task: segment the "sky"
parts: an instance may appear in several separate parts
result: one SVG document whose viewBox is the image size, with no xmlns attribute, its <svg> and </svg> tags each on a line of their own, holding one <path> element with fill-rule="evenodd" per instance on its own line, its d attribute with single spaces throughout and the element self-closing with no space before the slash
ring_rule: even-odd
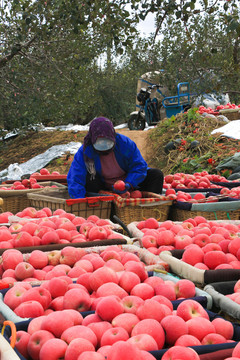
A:
<svg viewBox="0 0 240 360">
<path fill-rule="evenodd" d="M 149 13 L 145 20 L 140 22 L 137 27 L 140 32 L 144 35 L 147 36 L 151 33 L 155 32 L 154 19 L 154 14 L 150 13 Z"/>
</svg>

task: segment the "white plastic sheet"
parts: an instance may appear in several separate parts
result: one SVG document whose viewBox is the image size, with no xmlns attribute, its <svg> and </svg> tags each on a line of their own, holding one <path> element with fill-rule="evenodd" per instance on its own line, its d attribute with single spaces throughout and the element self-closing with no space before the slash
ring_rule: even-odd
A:
<svg viewBox="0 0 240 360">
<path fill-rule="evenodd" d="M 231 121 L 225 125 L 217 129 L 214 129 L 211 133 L 211 134 L 220 133 L 224 136 L 235 139 L 240 139 L 240 118 L 239 120 L 235 120 Z"/>
<path fill-rule="evenodd" d="M 0 172 L 0 178 L 6 180 L 18 180 L 22 178 L 20 177 L 27 174 L 31 174 L 38 171 L 42 168 L 46 166 L 50 161 L 63 155 L 64 153 L 69 152 L 74 155 L 82 144 L 79 142 L 71 142 L 64 145 L 57 145 L 53 146 L 46 151 L 34 157 L 28 161 L 24 163 L 20 164 L 16 163 L 9 165 L 9 167 Z"/>
</svg>

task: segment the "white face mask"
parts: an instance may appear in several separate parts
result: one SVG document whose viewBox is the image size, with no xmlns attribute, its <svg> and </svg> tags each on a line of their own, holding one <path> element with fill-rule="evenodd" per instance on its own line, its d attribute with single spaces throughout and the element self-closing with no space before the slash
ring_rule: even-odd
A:
<svg viewBox="0 0 240 360">
<path fill-rule="evenodd" d="M 93 145 L 94 149 L 98 151 L 106 151 L 111 150 L 114 146 L 114 141 L 111 140 L 106 138 L 98 138 L 94 144 Z"/>
</svg>

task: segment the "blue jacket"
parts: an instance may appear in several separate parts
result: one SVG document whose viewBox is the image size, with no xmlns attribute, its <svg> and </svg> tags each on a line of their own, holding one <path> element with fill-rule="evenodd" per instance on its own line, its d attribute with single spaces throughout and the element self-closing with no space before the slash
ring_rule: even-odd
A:
<svg viewBox="0 0 240 360">
<path fill-rule="evenodd" d="M 123 135 L 116 133 L 116 144 L 114 148 L 115 157 L 119 165 L 127 174 L 125 181 L 129 183 L 134 187 L 135 187 L 144 180 L 147 174 L 148 165 L 142 156 L 134 141 Z M 84 157 L 83 146 L 81 146 L 75 155 L 67 176 L 68 190 L 69 194 L 71 198 L 84 198 L 86 193 L 85 184 L 86 186 L 86 181 L 87 169 L 84 161 Z M 93 160 L 95 167 L 96 173 L 101 176 L 101 164 L 100 159 L 98 153 L 94 149 L 92 144 L 85 149 L 85 153 L 87 157 Z"/>
</svg>

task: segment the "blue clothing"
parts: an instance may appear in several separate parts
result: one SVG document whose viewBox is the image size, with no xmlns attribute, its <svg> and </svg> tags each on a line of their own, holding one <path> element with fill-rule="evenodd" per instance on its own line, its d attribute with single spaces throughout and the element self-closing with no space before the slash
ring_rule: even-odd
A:
<svg viewBox="0 0 240 360">
<path fill-rule="evenodd" d="M 141 154 L 134 141 L 133 141 L 126 136 L 116 133 L 116 143 L 113 151 L 119 166 L 128 174 L 124 182 L 132 184 L 133 189 L 144 180 L 147 174 L 148 166 Z M 85 161 L 84 156 L 91 160 L 95 167 L 95 172 L 101 176 L 101 164 L 99 155 L 94 149 L 92 145 L 86 146 L 85 153 L 83 150 L 83 146 L 81 146 L 75 155 L 67 176 L 68 191 L 71 198 L 84 198 L 87 190 L 85 189 L 86 183 L 87 167 Z M 104 182 L 103 177 L 102 180 Z"/>
</svg>

